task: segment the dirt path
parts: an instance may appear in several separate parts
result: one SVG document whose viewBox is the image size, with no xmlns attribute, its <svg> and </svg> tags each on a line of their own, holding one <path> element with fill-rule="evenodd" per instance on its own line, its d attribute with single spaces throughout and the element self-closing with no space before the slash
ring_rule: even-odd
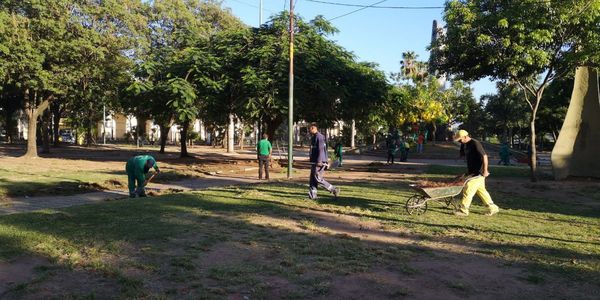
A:
<svg viewBox="0 0 600 300">
<path fill-rule="evenodd" d="M 37 210 L 62 208 L 74 206 L 99 203 L 112 200 L 124 199 L 128 197 L 128 192 L 125 190 L 109 190 L 105 191 L 88 193 L 66 196 L 21 197 L 11 198 L 7 201 L 0 203 L 0 215 L 31 212 Z M 187 179 L 171 183 L 151 183 L 147 189 L 149 195 L 178 192 L 198 190 L 214 187 L 243 184 L 248 184 L 257 182 L 257 180 L 245 177 L 217 176 L 208 176 L 204 178 Z"/>
</svg>

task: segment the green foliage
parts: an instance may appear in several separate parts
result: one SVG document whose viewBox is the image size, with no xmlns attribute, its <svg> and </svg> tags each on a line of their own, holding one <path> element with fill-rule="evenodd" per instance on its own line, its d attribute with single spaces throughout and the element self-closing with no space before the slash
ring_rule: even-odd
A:
<svg viewBox="0 0 600 300">
<path fill-rule="evenodd" d="M 440 70 L 457 76 L 465 80 L 474 80 L 489 76 L 494 79 L 508 80 L 518 85 L 524 93 L 524 99 L 531 111 L 530 120 L 530 142 L 533 146 L 531 154 L 531 170 L 532 180 L 536 181 L 536 127 L 537 113 L 542 101 L 545 89 L 553 80 L 562 78 L 579 66 L 599 64 L 598 46 L 600 38 L 597 28 L 600 23 L 600 2 L 584 0 L 550 1 L 511 1 L 481 0 L 453 0 L 447 2 L 444 14 L 446 25 L 446 33 L 430 48 L 437 49 L 442 58 L 438 63 Z"/>
<path fill-rule="evenodd" d="M 587 0 L 498 2 L 491 0 L 455 0 L 447 2 L 444 15 L 447 31 L 438 43 L 445 46 L 441 50 L 445 61 L 441 65 L 442 69 L 467 80 L 473 80 L 488 76 L 498 79 L 521 80 L 549 72 L 550 80 L 572 70 L 578 65 L 591 63 L 596 53 L 592 50 L 599 43 L 597 26 L 600 15 L 600 2 Z"/>
</svg>

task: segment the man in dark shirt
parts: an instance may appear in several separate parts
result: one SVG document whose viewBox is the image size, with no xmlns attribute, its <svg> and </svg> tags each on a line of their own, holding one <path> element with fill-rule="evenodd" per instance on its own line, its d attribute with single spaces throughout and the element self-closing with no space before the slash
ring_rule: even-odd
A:
<svg viewBox="0 0 600 300">
<path fill-rule="evenodd" d="M 489 212 L 485 215 L 492 216 L 499 212 L 498 206 L 494 204 L 491 197 L 485 187 L 485 178 L 489 176 L 488 167 L 488 157 L 483 147 L 480 142 L 470 137 L 468 132 L 460 129 L 453 139 L 461 143 L 461 157 L 463 154 L 466 158 L 468 171 L 467 175 L 472 178 L 468 179 L 462 192 L 462 198 L 457 211 L 454 214 L 458 216 L 468 216 L 471 203 L 475 193 L 479 196 L 484 204 L 488 206 Z"/>
<path fill-rule="evenodd" d="M 312 135 L 311 141 L 310 156 L 311 169 L 309 185 L 309 198 L 313 200 L 317 198 L 317 187 L 320 185 L 333 194 L 336 199 L 339 194 L 340 190 L 324 180 L 324 174 L 328 167 L 328 156 L 325 138 L 318 130 L 317 125 L 313 123 L 310 125 L 309 130 Z"/>
</svg>

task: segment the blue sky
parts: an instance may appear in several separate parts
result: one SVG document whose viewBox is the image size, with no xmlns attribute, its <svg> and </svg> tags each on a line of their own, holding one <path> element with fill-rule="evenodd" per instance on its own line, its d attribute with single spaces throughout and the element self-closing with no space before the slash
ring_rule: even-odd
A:
<svg viewBox="0 0 600 300">
<path fill-rule="evenodd" d="M 376 62 L 386 73 L 399 71 L 400 66 L 401 54 L 407 51 L 415 51 L 418 55 L 420 60 L 427 60 L 429 54 L 426 48 L 430 44 L 432 23 L 435 18 L 441 23 L 443 9 L 424 9 L 420 10 L 406 9 L 383 9 L 369 8 L 331 21 L 341 31 L 331 38 L 356 55 L 362 61 Z M 318 15 L 322 15 L 328 19 L 334 18 L 357 9 L 356 7 L 344 7 L 312 2 L 308 0 L 296 0 L 295 12 L 308 21 Z M 257 26 L 259 22 L 259 0 L 225 0 L 223 6 L 231 9 L 233 13 L 250 26 Z M 444 6 L 444 0 L 388 0 L 377 5 L 384 6 Z M 284 9 L 289 9 L 289 0 L 263 0 L 263 21 L 267 21 L 269 16 Z M 483 94 L 495 92 L 495 84 L 486 79 L 472 84 L 475 96 L 479 98 Z M 329 2 L 368 5 L 378 2 L 377 0 L 322 0 Z"/>
</svg>

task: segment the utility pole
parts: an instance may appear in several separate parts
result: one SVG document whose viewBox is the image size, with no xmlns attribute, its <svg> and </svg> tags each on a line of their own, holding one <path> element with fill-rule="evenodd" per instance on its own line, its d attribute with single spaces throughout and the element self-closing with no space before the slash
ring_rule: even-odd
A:
<svg viewBox="0 0 600 300">
<path fill-rule="evenodd" d="M 103 143 L 105 146 L 106 142 L 106 108 L 104 104 L 103 109 L 103 132 L 102 130 L 103 136 Z"/>
<path fill-rule="evenodd" d="M 294 76 L 293 66 L 294 68 L 294 26 L 293 11 L 294 7 L 293 4 L 293 0 L 290 0 L 290 37 L 289 54 L 290 58 L 289 75 L 289 86 L 288 119 L 288 164 L 287 177 L 288 179 L 292 178 L 293 166 L 293 100 Z"/>
<path fill-rule="evenodd" d="M 259 3 L 259 28 L 260 28 L 263 22 L 263 0 L 260 0 Z"/>
</svg>

